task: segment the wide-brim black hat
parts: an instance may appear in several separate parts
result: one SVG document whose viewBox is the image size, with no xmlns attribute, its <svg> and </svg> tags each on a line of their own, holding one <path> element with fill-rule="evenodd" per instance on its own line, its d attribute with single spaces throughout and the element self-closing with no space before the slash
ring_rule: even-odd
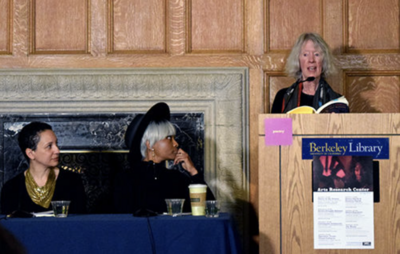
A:
<svg viewBox="0 0 400 254">
<path fill-rule="evenodd" d="M 154 121 L 157 122 L 168 120 L 170 120 L 170 110 L 168 105 L 163 102 L 159 102 L 151 107 L 146 114 L 138 114 L 132 121 L 129 125 L 126 132 L 125 137 L 125 145 L 129 148 L 130 152 L 130 158 L 132 161 L 141 160 L 142 158 L 140 149 L 142 137 L 150 122 Z"/>
</svg>

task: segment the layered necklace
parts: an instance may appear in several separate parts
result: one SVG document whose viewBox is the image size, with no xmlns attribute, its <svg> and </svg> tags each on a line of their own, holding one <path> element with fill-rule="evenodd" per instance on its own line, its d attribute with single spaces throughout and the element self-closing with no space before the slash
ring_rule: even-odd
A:
<svg viewBox="0 0 400 254">
<path fill-rule="evenodd" d="M 50 171 L 45 185 L 41 187 L 37 185 L 37 184 L 32 176 L 30 172 L 30 169 L 27 170 L 25 179 L 25 183 L 27 190 L 28 193 L 33 202 L 45 208 L 48 208 L 52 199 L 54 193 L 56 181 L 55 180 L 55 175 L 54 168 L 50 168 Z"/>
</svg>

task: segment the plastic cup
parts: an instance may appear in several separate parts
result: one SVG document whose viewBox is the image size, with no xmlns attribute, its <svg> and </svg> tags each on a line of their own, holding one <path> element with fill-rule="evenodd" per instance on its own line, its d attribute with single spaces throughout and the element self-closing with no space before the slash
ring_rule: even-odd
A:
<svg viewBox="0 0 400 254">
<path fill-rule="evenodd" d="M 68 216 L 68 212 L 70 203 L 70 201 L 51 201 L 52 206 L 54 214 L 55 217 L 60 218 L 64 218 Z"/>
<path fill-rule="evenodd" d="M 195 216 L 204 216 L 205 214 L 205 204 L 207 188 L 207 185 L 201 184 L 192 184 L 190 185 L 189 186 L 190 196 L 192 215 Z"/>
<path fill-rule="evenodd" d="M 167 207 L 168 214 L 174 216 L 178 216 L 182 214 L 182 211 L 185 199 L 165 199 Z"/>
<path fill-rule="evenodd" d="M 215 218 L 219 217 L 220 205 L 218 201 L 216 200 L 208 200 L 207 202 L 206 200 L 205 212 L 205 216 L 209 218 Z"/>
</svg>

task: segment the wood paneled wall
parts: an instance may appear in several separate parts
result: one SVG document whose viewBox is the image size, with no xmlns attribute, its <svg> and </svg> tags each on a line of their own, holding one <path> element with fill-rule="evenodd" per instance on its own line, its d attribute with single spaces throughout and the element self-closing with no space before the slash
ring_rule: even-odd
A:
<svg viewBox="0 0 400 254">
<path fill-rule="evenodd" d="M 333 88 L 348 97 L 352 112 L 399 112 L 400 41 L 399 0 L 393 0 L 224 0 L 16 0 L 0 0 L 0 69 L 23 68 L 120 68 L 151 67 L 248 67 L 250 86 L 250 184 L 250 202 L 258 209 L 258 155 L 257 124 L 258 114 L 269 112 L 274 96 L 278 90 L 291 84 L 293 80 L 286 77 L 283 71 L 286 57 L 296 38 L 303 32 L 310 31 L 320 33 L 331 47 L 337 58 L 338 74 L 328 79 Z"/>
<path fill-rule="evenodd" d="M 29 18 L 29 54 L 87 54 L 90 50 L 90 18 L 89 0 L 71 0 L 65 1 L 43 0 L 32 0 L 30 3 Z"/>
</svg>

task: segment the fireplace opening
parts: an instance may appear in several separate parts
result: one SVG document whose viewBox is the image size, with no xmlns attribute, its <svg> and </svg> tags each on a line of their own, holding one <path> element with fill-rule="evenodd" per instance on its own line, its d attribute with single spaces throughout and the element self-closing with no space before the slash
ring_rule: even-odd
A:
<svg viewBox="0 0 400 254">
<path fill-rule="evenodd" d="M 0 166 L 0 188 L 7 181 L 28 168 L 28 164 L 19 148 L 17 138 L 19 132 L 25 124 L 34 121 L 41 121 L 50 124 L 58 139 L 60 150 L 60 157 L 59 168 L 81 174 L 87 198 L 87 208 L 90 213 L 112 213 L 114 178 L 119 171 L 129 169 L 128 151 L 125 145 L 124 137 L 127 127 L 136 114 L 38 114 L 36 115 L 7 115 L 0 118 L 2 129 L 0 152 L 2 154 Z M 171 115 L 171 121 L 176 127 L 177 133 L 176 138 L 181 148 L 189 154 L 199 172 L 204 173 L 204 113 L 177 113 Z"/>
</svg>

